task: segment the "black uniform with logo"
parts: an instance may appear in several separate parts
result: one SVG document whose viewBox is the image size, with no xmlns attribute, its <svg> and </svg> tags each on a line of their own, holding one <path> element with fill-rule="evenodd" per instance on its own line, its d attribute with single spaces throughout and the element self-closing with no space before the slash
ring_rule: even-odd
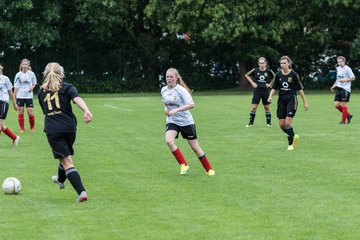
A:
<svg viewBox="0 0 360 240">
<path fill-rule="evenodd" d="M 61 85 L 60 90 L 55 92 L 47 91 L 42 89 L 38 96 L 39 98 L 39 102 L 45 116 L 44 125 L 44 130 L 46 134 L 54 155 L 54 158 L 63 158 L 74 154 L 73 146 L 76 136 L 76 128 L 77 122 L 72 110 L 71 102 L 74 98 L 80 96 L 74 86 L 68 83 L 63 82 Z"/>
<path fill-rule="evenodd" d="M 257 88 L 255 88 L 253 93 L 252 104 L 259 104 L 260 100 L 261 98 L 264 105 L 269 105 L 268 99 L 269 95 L 269 91 L 266 85 L 266 84 L 270 84 L 272 80 L 273 80 L 275 75 L 273 71 L 269 69 L 262 71 L 258 68 L 255 68 L 245 74 L 247 75 L 251 77 L 252 77 L 253 81 L 258 85 Z"/>
<path fill-rule="evenodd" d="M 280 71 L 276 73 L 274 82 L 271 88 L 276 90 L 279 89 L 279 93 L 277 113 L 277 117 L 280 119 L 284 119 L 287 117 L 294 117 L 298 106 L 297 96 L 296 92 L 303 89 L 303 86 L 299 78 L 299 75 L 292 69 L 288 74 L 284 74 Z"/>
</svg>

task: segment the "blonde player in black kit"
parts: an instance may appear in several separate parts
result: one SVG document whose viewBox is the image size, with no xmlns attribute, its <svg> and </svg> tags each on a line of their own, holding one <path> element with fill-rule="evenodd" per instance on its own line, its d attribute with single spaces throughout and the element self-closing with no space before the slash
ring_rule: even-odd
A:
<svg viewBox="0 0 360 240">
<path fill-rule="evenodd" d="M 281 70 L 276 73 L 274 82 L 272 86 L 269 97 L 268 102 L 272 102 L 272 97 L 277 89 L 279 89 L 279 94 L 277 110 L 277 116 L 279 120 L 279 125 L 282 130 L 287 134 L 288 138 L 288 151 L 294 150 L 296 142 L 300 138 L 296 133 L 295 135 L 292 125 L 293 118 L 296 112 L 298 104 L 297 97 L 297 92 L 298 90 L 302 99 L 305 112 L 308 108 L 308 105 L 299 76 L 295 71 L 291 69 L 292 60 L 287 56 L 283 56 L 280 61 Z"/>
<path fill-rule="evenodd" d="M 253 69 L 245 74 L 245 78 L 247 79 L 254 89 L 253 94 L 249 123 L 245 127 L 251 127 L 253 126 L 257 108 L 261 99 L 264 106 L 266 117 L 267 126 L 271 128 L 271 114 L 268 100 L 270 83 L 274 80 L 275 74 L 272 70 L 267 68 L 267 62 L 264 57 L 260 57 L 258 60 L 259 67 Z"/>
<path fill-rule="evenodd" d="M 92 119 L 92 115 L 83 99 L 79 95 L 76 89 L 73 85 L 63 82 L 64 74 L 64 68 L 57 63 L 51 62 L 53 63 L 48 63 L 43 73 L 44 79 L 39 96 L 39 102 L 45 116 L 44 129 L 55 159 L 59 159 L 58 174 L 57 176 L 53 176 L 52 180 L 59 185 L 60 190 L 61 189 L 65 188 L 64 182 L 67 178 L 78 194 L 77 202 L 82 202 L 87 200 L 87 194 L 83 185 L 79 174 L 72 161 L 72 156 L 74 153 L 73 147 L 76 137 L 76 118 L 72 111 L 71 100 L 84 112 L 84 117 L 85 123 L 89 123 Z"/>
</svg>

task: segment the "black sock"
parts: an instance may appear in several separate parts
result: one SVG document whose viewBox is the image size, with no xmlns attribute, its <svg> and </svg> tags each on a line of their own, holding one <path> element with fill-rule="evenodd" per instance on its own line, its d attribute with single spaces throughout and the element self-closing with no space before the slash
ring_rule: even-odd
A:
<svg viewBox="0 0 360 240">
<path fill-rule="evenodd" d="M 292 126 L 290 126 L 285 129 L 288 136 L 288 140 L 290 146 L 291 145 L 293 144 L 293 138 L 295 134 L 294 133 Z"/>
<path fill-rule="evenodd" d="M 76 169 L 76 168 L 73 167 L 66 170 L 66 175 L 71 184 L 78 194 L 79 194 L 83 191 L 85 191 L 85 189 L 83 185 L 79 174 Z"/>
<path fill-rule="evenodd" d="M 58 170 L 58 181 L 62 183 L 64 183 L 66 179 L 66 176 L 65 171 L 62 165 L 59 163 Z"/>
<path fill-rule="evenodd" d="M 267 124 L 271 124 L 271 112 L 266 112 L 266 118 Z"/>
<path fill-rule="evenodd" d="M 256 112 L 255 111 L 251 111 L 250 114 L 250 120 L 249 124 L 253 125 L 256 114 Z"/>
</svg>

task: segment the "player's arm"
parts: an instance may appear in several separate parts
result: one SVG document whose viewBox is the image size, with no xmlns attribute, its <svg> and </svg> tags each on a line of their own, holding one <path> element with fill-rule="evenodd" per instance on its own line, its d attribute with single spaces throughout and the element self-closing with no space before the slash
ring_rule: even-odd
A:
<svg viewBox="0 0 360 240">
<path fill-rule="evenodd" d="M 306 112 L 309 106 L 307 100 L 305 96 L 305 94 L 302 88 L 300 91 L 299 89 L 299 93 L 302 99 L 304 107 L 304 109 Z"/>
<path fill-rule="evenodd" d="M 271 90 L 269 94 L 268 100 L 267 100 L 270 104 L 272 102 L 272 98 L 276 91 L 274 88 L 272 89 Z"/>
<path fill-rule="evenodd" d="M 171 110 L 166 113 L 168 114 L 166 115 L 171 116 L 177 113 L 178 112 L 189 110 L 195 107 L 195 104 L 193 103 L 188 103 L 190 104 L 186 104 L 182 106 Z"/>
<path fill-rule="evenodd" d="M 245 77 L 249 83 L 254 87 L 252 88 L 256 88 L 258 86 L 253 80 L 251 76 L 252 74 L 255 70 L 256 69 L 252 69 L 252 70 L 246 73 L 245 76 Z"/>
<path fill-rule="evenodd" d="M 8 93 L 9 94 L 11 101 L 12 99 L 14 109 L 16 110 L 14 111 L 18 111 L 19 108 L 16 101 L 15 96 L 11 88 L 10 90 L 9 88 Z"/>
<path fill-rule="evenodd" d="M 269 84 L 268 82 L 266 85 L 267 88 L 271 88 L 274 84 L 275 78 L 275 74 L 271 69 L 270 71 L 272 76 Z"/>
<path fill-rule="evenodd" d="M 92 119 L 92 115 L 87 106 L 84 100 L 79 96 L 78 96 L 73 99 L 73 100 L 78 107 L 84 112 L 84 117 L 85 123 L 89 123 Z"/>
</svg>

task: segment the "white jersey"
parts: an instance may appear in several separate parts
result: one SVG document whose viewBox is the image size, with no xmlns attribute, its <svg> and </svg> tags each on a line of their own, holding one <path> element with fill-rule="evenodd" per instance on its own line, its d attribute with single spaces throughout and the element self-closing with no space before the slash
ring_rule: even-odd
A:
<svg viewBox="0 0 360 240">
<path fill-rule="evenodd" d="M 190 94 L 185 88 L 178 84 L 173 88 L 169 88 L 167 85 L 161 89 L 162 101 L 165 105 L 166 109 L 169 111 L 173 109 L 178 108 L 187 104 L 194 104 L 193 100 Z M 194 121 L 192 115 L 189 110 L 185 110 L 187 111 L 182 111 L 178 112 L 172 116 L 167 116 L 166 119 L 166 123 L 173 123 L 179 126 L 185 126 L 189 125 L 194 124 Z"/>
<path fill-rule="evenodd" d="M 21 71 L 16 74 L 14 82 L 14 87 L 18 89 L 16 96 L 17 99 L 32 99 L 33 97 L 33 91 L 29 91 L 32 86 L 37 84 L 37 80 L 35 75 L 34 72 L 33 72 L 29 70 L 25 73 L 21 72 Z"/>
<path fill-rule="evenodd" d="M 336 67 L 337 73 L 336 87 L 339 87 L 344 89 L 349 92 L 351 92 L 351 82 L 347 82 L 341 83 L 337 80 L 340 80 L 346 78 L 350 78 L 355 77 L 354 73 L 353 72 L 349 66 L 346 65 L 342 67 L 338 66 L 337 69 Z"/>
<path fill-rule="evenodd" d="M 9 95 L 8 91 L 11 90 L 12 90 L 13 86 L 8 77 L 3 75 L 0 75 L 0 101 L 2 101 L 8 103 L 9 103 Z"/>
</svg>

